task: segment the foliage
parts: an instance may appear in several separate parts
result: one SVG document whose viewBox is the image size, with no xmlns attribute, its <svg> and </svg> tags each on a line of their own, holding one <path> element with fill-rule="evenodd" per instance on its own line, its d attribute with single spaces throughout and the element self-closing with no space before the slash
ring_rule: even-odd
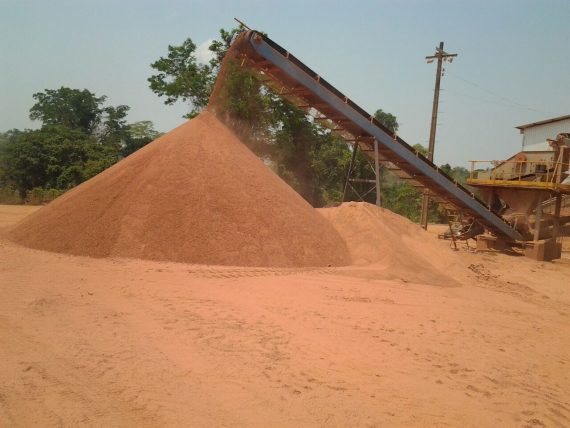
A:
<svg viewBox="0 0 570 428">
<path fill-rule="evenodd" d="M 398 131 L 399 127 L 396 116 L 390 113 L 386 112 L 385 113 L 382 109 L 378 109 L 374 114 L 375 119 L 377 120 L 393 134 L 394 134 Z"/>
<path fill-rule="evenodd" d="M 86 89 L 82 90 L 68 88 L 63 86 L 59 89 L 52 90 L 48 89 L 43 92 L 33 93 L 33 98 L 37 101 L 30 110 L 30 119 L 40 121 L 45 125 L 60 125 L 72 129 L 77 129 L 87 134 L 94 133 L 101 121 L 101 117 L 103 113 L 102 103 L 106 100 L 106 96 L 98 97 Z"/>
<path fill-rule="evenodd" d="M 129 137 L 129 131 L 126 119 L 129 107 L 125 105 L 120 105 L 116 107 L 109 106 L 104 109 L 106 116 L 102 126 L 98 133 L 99 140 L 103 143 L 119 149 L 125 140 L 126 141 Z"/>
<path fill-rule="evenodd" d="M 162 134 L 155 130 L 152 121 L 140 121 L 127 125 L 127 138 L 124 140 L 119 153 L 124 157 L 128 156 L 146 145 L 161 136 Z"/>
<path fill-rule="evenodd" d="M 13 205 L 17 205 L 23 203 L 20 193 L 14 188 L 10 186 L 0 187 L 0 204 Z"/>
<path fill-rule="evenodd" d="M 407 183 L 396 176 L 388 173 L 385 169 L 381 168 L 381 202 L 383 207 L 408 218 L 413 221 L 418 222 L 420 218 L 422 199 L 422 193 Z M 371 180 L 375 179 L 373 164 L 372 159 L 361 152 L 358 152 L 355 163 L 353 177 Z M 440 222 L 445 220 L 436 203 L 430 200 L 428 208 L 428 219 L 432 222 Z M 358 190 L 360 194 L 364 194 L 373 184 L 361 184 L 353 183 L 353 186 Z M 370 192 L 364 199 L 366 202 L 375 203 L 376 197 L 375 192 Z M 426 148 L 419 144 L 417 144 L 412 147 L 421 153 L 427 152 Z M 347 199 L 357 198 L 357 195 L 353 192 L 349 192 Z"/>
<path fill-rule="evenodd" d="M 212 67 L 208 64 L 202 64 L 198 63 L 195 55 L 196 45 L 189 37 L 181 46 L 168 46 L 168 56 L 160 58 L 150 66 L 159 72 L 148 79 L 150 89 L 160 97 L 166 96 L 165 104 L 174 104 L 177 100 L 189 101 L 192 108 L 187 117 L 194 117 L 206 106 L 216 77 L 212 72 Z"/>
<path fill-rule="evenodd" d="M 214 53 L 214 58 L 210 61 L 210 65 L 213 71 L 217 74 L 224 58 L 226 53 L 230 47 L 232 42 L 236 36 L 240 33 L 246 29 L 240 25 L 239 27 L 231 29 L 230 31 L 223 29 L 219 29 L 220 36 L 220 40 L 213 40 L 208 49 Z"/>
<path fill-rule="evenodd" d="M 30 205 L 42 205 L 48 203 L 65 193 L 65 190 L 55 189 L 46 189 L 39 187 L 33 189 L 26 192 L 23 198 L 19 191 L 12 187 L 7 186 L 5 187 L 0 187 L 0 204 L 13 205 L 27 204 Z"/>
<path fill-rule="evenodd" d="M 131 123 L 128 126 L 128 131 L 130 138 L 135 139 L 150 139 L 151 141 L 159 137 L 161 133 L 155 130 L 153 122 L 148 120 Z"/>
<path fill-rule="evenodd" d="M 34 94 L 35 103 L 30 110 L 30 116 L 34 119 L 42 121 L 43 126 L 38 130 L 12 130 L 0 135 L 0 197 L 6 202 L 25 201 L 29 203 L 44 203 L 52 199 L 62 192 L 79 184 L 106 169 L 125 156 L 152 141 L 159 135 L 153 128 L 152 122 L 148 121 L 129 125 L 126 120 L 129 106 L 103 106 L 104 96 L 98 97 L 86 89 L 80 90 L 63 87 L 55 90 L 46 89 L 45 92 Z"/>
<path fill-rule="evenodd" d="M 273 113 L 272 120 L 275 128 L 273 133 L 271 142 L 274 150 L 271 160 L 280 166 L 278 171 L 283 178 L 289 178 L 288 183 L 311 204 L 315 203 L 314 173 L 312 165 L 313 146 L 316 142 L 318 135 L 314 127 L 303 112 L 287 102 L 276 97 L 272 99 Z"/>
<path fill-rule="evenodd" d="M 463 167 L 452 167 L 448 164 L 440 165 L 440 169 L 453 179 L 462 185 L 466 185 L 469 174 L 469 170 Z"/>
<path fill-rule="evenodd" d="M 150 65 L 157 73 L 148 78 L 149 88 L 160 97 L 166 97 L 164 104 L 171 105 L 179 101 L 190 103 L 190 112 L 184 117 L 189 118 L 195 117 L 208 103 L 222 61 L 234 38 L 239 32 L 243 31 L 243 26 L 229 31 L 220 28 L 220 38 L 210 44 L 209 49 L 215 55 L 207 65 L 199 63 L 195 54 L 197 46 L 189 37 L 179 46 L 168 45 L 168 53 L 166 57 L 161 57 Z"/>
<path fill-rule="evenodd" d="M 97 144 L 93 137 L 86 135 L 78 129 L 71 129 L 61 125 L 48 125 L 39 130 L 31 130 L 18 133 L 2 146 L 2 154 L 0 158 L 0 168 L 3 172 L 2 177 L 5 185 L 13 185 L 19 192 L 23 199 L 28 191 L 38 187 L 60 189 L 68 189 L 82 182 L 106 168 L 117 160 L 116 154 L 106 146 Z"/>
<path fill-rule="evenodd" d="M 318 137 L 313 146 L 311 156 L 311 166 L 313 173 L 313 183 L 315 195 L 314 206 L 328 206 L 335 205 L 342 201 L 345 180 L 352 156 L 352 153 L 349 147 L 343 139 L 332 134 L 322 133 L 317 134 Z"/>
<path fill-rule="evenodd" d="M 126 118 L 130 107 L 125 105 L 113 106 L 103 106 L 107 96 L 98 97 L 86 89 L 81 90 L 63 87 L 53 90 L 47 89 L 43 92 L 34 93 L 33 97 L 37 102 L 30 108 L 30 119 L 42 121 L 42 126 L 48 127 L 56 125 L 81 132 L 86 135 L 95 136 L 101 142 L 119 147 L 121 142 L 127 138 L 127 129 Z"/>
<path fill-rule="evenodd" d="M 412 148 L 427 158 L 429 153 L 429 149 L 424 146 L 420 144 L 416 144 L 412 146 Z"/>
<path fill-rule="evenodd" d="M 64 193 L 65 193 L 65 190 L 57 189 L 46 189 L 37 187 L 27 192 L 24 202 L 30 205 L 41 205 L 46 204 L 52 201 Z"/>
<path fill-rule="evenodd" d="M 240 67 L 236 61 L 231 60 L 227 62 L 223 84 L 218 90 L 216 101 L 216 114 L 234 130 L 237 134 L 250 148 L 253 152 L 262 157 L 271 157 L 273 149 L 270 145 L 270 129 L 277 127 L 278 116 L 282 110 L 280 100 L 267 93 L 259 82 L 248 69 Z"/>
<path fill-rule="evenodd" d="M 384 207 L 396 213 L 406 217 L 415 222 L 419 222 L 421 213 L 422 199 L 422 193 L 405 182 L 400 181 L 391 185 L 382 187 L 382 196 Z M 440 211 L 438 205 L 431 200 L 428 206 L 428 218 L 430 222 L 441 222 L 445 221 L 445 217 Z"/>
</svg>

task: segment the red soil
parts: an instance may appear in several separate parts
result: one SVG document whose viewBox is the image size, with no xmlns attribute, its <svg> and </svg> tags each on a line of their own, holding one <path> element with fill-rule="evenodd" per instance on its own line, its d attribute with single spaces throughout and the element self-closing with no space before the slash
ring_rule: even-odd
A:
<svg viewBox="0 0 570 428">
<path fill-rule="evenodd" d="M 367 203 L 349 202 L 337 207 L 317 210 L 330 221 L 346 243 L 354 266 L 369 266 L 374 268 L 374 278 L 393 279 L 437 285 L 458 285 L 465 276 L 466 270 L 458 255 L 450 251 L 448 242 L 435 239 L 418 225 L 405 218 L 390 211 Z"/>
<path fill-rule="evenodd" d="M 241 143 L 233 133 L 207 111 L 187 122 L 90 180 L 77 187 L 25 219 L 9 232 L 9 237 L 19 243 L 33 248 L 57 252 L 98 257 L 115 256 L 205 264 L 227 265 L 299 267 L 350 264 L 350 259 L 344 242 L 328 222 Z"/>
</svg>

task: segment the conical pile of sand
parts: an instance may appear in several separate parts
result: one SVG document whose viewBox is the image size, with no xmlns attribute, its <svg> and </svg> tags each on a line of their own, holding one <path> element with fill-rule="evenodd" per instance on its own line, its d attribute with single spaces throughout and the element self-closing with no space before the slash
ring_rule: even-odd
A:
<svg viewBox="0 0 570 428">
<path fill-rule="evenodd" d="M 465 271 L 456 254 L 450 251 L 448 242 L 439 241 L 416 224 L 405 218 L 392 212 L 367 203 L 349 202 L 336 207 L 317 210 L 328 219 L 345 241 L 349 251 L 353 265 L 373 267 L 375 278 L 395 279 L 437 285 L 458 285 L 461 280 L 465 278 Z"/>
<path fill-rule="evenodd" d="M 310 266 L 345 265 L 350 263 L 346 245 L 331 225 L 293 190 L 271 171 L 210 113 L 206 112 L 187 122 L 90 180 L 77 187 L 22 221 L 8 234 L 14 241 L 30 247 L 50 251 L 97 257 L 115 256 L 218 265 L 298 267 Z"/>
</svg>

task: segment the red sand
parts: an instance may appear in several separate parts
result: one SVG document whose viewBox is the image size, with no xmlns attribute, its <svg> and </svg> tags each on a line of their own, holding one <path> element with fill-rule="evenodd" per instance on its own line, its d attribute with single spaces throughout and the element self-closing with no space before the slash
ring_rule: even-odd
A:
<svg viewBox="0 0 570 428">
<path fill-rule="evenodd" d="M 102 426 L 129 427 L 483 427 L 561 427 L 570 425 L 570 287 L 570 260 L 542 263 L 503 254 L 475 254 L 461 250 L 464 265 L 479 266 L 461 287 L 439 287 L 397 280 L 376 279 L 376 266 L 308 269 L 210 267 L 158 261 L 78 257 L 35 250 L 12 244 L 0 238 L 0 427 Z M 29 207 L 0 207 L 0 229 L 27 212 Z M 357 277 L 346 273 L 351 271 L 362 273 Z M 438 239 L 427 232 L 426 240 Z"/>
<path fill-rule="evenodd" d="M 222 124 L 208 111 L 185 123 L 119 163 L 64 195 L 19 223 L 8 235 L 14 241 L 33 248 L 57 252 L 98 257 L 114 256 L 218 265 L 299 267 L 349 264 L 350 260 L 344 242 L 326 220 L 252 153 Z"/>
<path fill-rule="evenodd" d="M 328 208 L 317 210 L 328 219 L 346 242 L 354 266 L 372 265 L 375 270 L 375 278 L 394 279 L 438 285 L 459 285 L 459 281 L 465 277 L 466 270 L 455 253 L 451 251 L 447 242 L 436 240 L 418 225 L 405 218 L 390 211 L 367 203 L 349 202 L 335 208 Z"/>
</svg>

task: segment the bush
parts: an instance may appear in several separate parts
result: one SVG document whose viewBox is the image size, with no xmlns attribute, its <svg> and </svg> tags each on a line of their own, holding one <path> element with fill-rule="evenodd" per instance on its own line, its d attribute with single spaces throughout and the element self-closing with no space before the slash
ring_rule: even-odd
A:
<svg viewBox="0 0 570 428">
<path fill-rule="evenodd" d="M 12 205 L 16 205 L 24 203 L 19 193 L 16 189 L 9 186 L 0 188 L 0 204 Z"/>
<path fill-rule="evenodd" d="M 26 193 L 26 198 L 25 203 L 29 205 L 41 205 L 46 204 L 57 198 L 59 196 L 66 192 L 65 190 L 55 189 L 45 189 L 37 187 Z"/>
</svg>

